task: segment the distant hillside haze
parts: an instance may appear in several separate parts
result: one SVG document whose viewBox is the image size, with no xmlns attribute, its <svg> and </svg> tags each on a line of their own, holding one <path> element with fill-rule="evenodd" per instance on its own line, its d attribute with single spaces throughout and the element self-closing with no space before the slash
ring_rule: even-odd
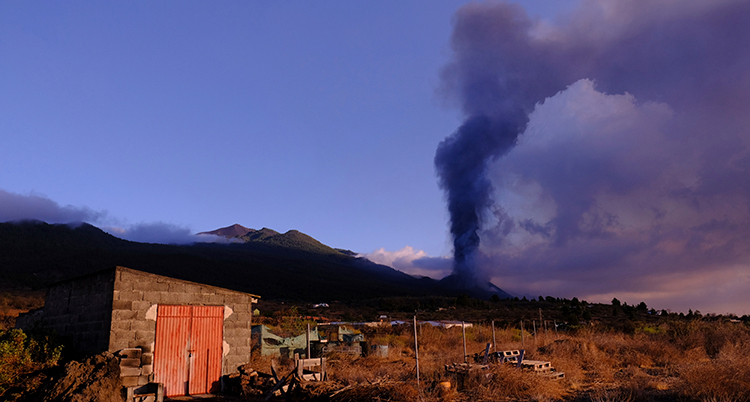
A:
<svg viewBox="0 0 750 402">
<path fill-rule="evenodd" d="M 363 299 L 397 296 L 448 295 L 464 293 L 483 298 L 496 294 L 502 298 L 508 294 L 499 289 L 455 289 L 444 281 L 440 282 L 427 278 L 416 278 L 394 269 L 356 256 L 351 251 L 334 249 L 297 230 L 291 230 L 283 234 L 267 228 L 256 230 L 238 224 L 203 233 L 238 240 L 227 243 L 197 243 L 189 245 L 167 245 L 132 242 L 115 237 L 89 224 L 70 225 L 52 224 L 36 221 L 0 223 L 0 289 L 41 288 L 55 282 L 117 266 L 121 266 L 176 278 L 257 294 L 264 298 L 321 302 L 325 301 Z"/>
</svg>

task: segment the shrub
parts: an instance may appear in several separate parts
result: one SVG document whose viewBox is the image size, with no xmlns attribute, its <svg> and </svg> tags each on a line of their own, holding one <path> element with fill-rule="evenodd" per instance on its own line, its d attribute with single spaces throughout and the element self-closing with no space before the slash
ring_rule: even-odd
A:
<svg viewBox="0 0 750 402">
<path fill-rule="evenodd" d="M 686 396 L 696 398 L 701 401 L 750 401 L 750 354 L 747 350 L 747 345 L 734 343 L 724 345 L 716 357 L 708 361 L 695 360 L 684 364 L 680 371 L 682 393 Z"/>
<path fill-rule="evenodd" d="M 30 336 L 18 328 L 0 332 L 0 398 L 7 400 L 14 400 L 20 393 L 34 389 L 40 385 L 41 378 L 30 378 L 35 373 L 57 364 L 61 356 L 62 346 L 58 345 L 47 336 L 43 335 Z M 11 392 L 17 392 L 11 396 Z"/>
</svg>

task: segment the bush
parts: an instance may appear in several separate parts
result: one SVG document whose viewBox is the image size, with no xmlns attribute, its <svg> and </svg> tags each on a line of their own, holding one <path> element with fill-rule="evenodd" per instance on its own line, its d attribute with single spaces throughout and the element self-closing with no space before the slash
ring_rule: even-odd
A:
<svg viewBox="0 0 750 402">
<path fill-rule="evenodd" d="M 61 356 L 62 346 L 58 345 L 47 335 L 41 335 L 31 336 L 18 329 L 12 329 L 5 331 L 0 331 L 0 397 L 4 400 L 15 400 L 21 393 L 32 390 L 40 385 L 41 378 L 29 378 L 35 373 L 57 364 Z"/>
</svg>

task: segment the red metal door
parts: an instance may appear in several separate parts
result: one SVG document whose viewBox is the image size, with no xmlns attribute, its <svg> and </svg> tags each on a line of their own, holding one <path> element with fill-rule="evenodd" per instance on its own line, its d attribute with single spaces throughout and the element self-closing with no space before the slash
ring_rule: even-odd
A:
<svg viewBox="0 0 750 402">
<path fill-rule="evenodd" d="M 190 326 L 192 311 L 190 306 L 181 306 L 159 305 L 157 310 L 156 339 L 154 349 L 154 372 L 155 382 L 163 383 L 166 396 L 186 395 L 188 391 L 188 353 Z"/>
<path fill-rule="evenodd" d="M 223 306 L 193 306 L 192 324 L 190 334 L 191 344 L 190 348 L 192 359 L 190 367 L 189 384 L 189 394 L 204 394 L 219 391 L 219 382 L 221 375 L 221 363 L 223 340 L 223 326 L 224 310 Z"/>
<path fill-rule="evenodd" d="M 221 374 L 223 334 L 223 306 L 179 306 L 159 305 L 157 314 L 156 337 L 154 352 L 154 371 L 155 381 L 163 384 L 166 397 L 193 394 L 203 394 L 217 391 Z"/>
</svg>

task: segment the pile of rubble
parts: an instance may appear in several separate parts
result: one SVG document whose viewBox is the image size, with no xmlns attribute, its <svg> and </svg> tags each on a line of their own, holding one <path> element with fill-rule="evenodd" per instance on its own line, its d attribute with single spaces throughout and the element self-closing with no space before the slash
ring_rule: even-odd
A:
<svg viewBox="0 0 750 402">
<path fill-rule="evenodd" d="M 474 363 L 456 363 L 445 365 L 446 372 L 453 375 L 465 375 L 474 370 L 485 370 L 496 364 L 508 364 L 515 365 L 517 368 L 533 372 L 544 377 L 555 380 L 564 378 L 565 374 L 557 371 L 551 364 L 551 362 L 524 359 L 524 350 L 510 350 L 495 352 L 489 352 L 490 343 L 485 350 L 470 356 L 474 361 Z"/>
<path fill-rule="evenodd" d="M 113 354 L 106 352 L 101 354 L 89 357 L 81 361 L 71 361 L 64 366 L 56 369 L 46 381 L 46 385 L 31 394 L 24 396 L 23 401 L 46 402 L 121 402 L 125 400 L 120 374 L 119 359 Z"/>
<path fill-rule="evenodd" d="M 280 396 L 300 393 L 309 382 L 321 382 L 326 380 L 326 358 L 301 359 L 297 358 L 293 369 L 283 376 L 273 360 L 270 374 L 257 371 L 247 364 L 239 367 L 239 372 L 229 376 L 229 392 L 246 397 L 253 397 L 264 396 L 267 401 L 273 396 Z"/>
</svg>

